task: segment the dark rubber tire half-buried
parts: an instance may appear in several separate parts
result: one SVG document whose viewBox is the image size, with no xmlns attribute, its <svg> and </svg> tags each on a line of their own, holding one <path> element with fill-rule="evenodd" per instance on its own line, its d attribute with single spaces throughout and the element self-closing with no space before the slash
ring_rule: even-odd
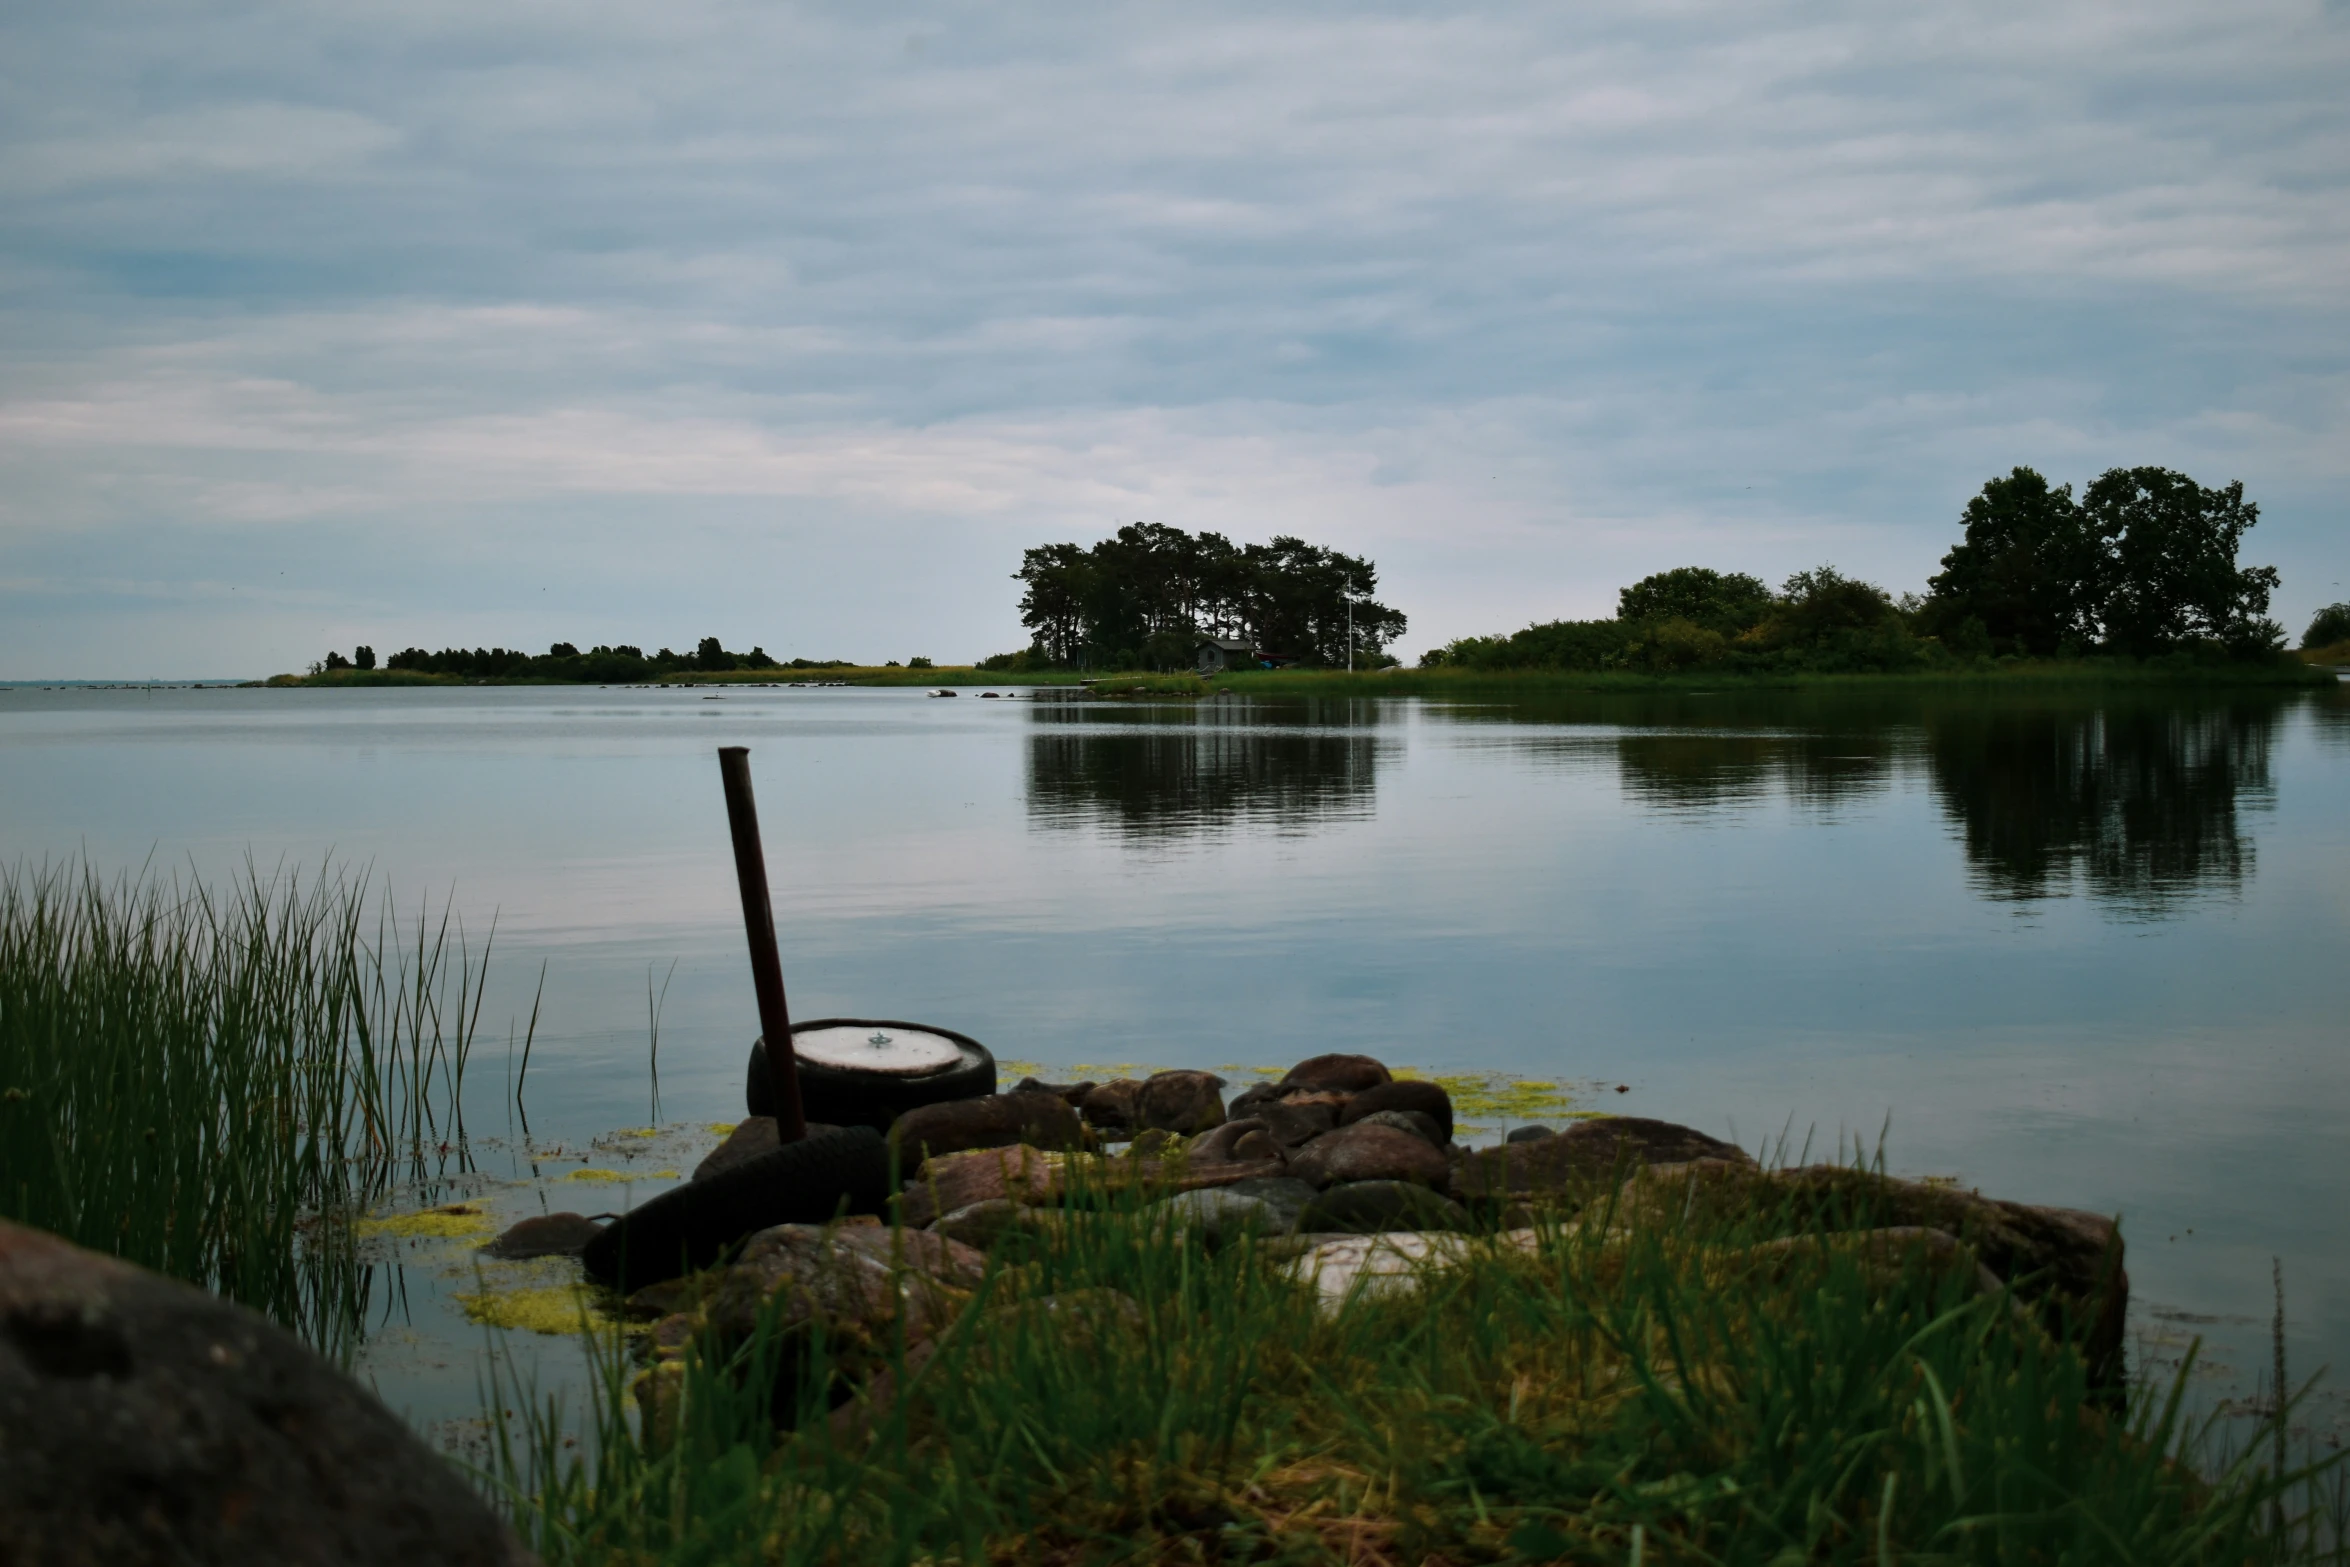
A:
<svg viewBox="0 0 2350 1567">
<path fill-rule="evenodd" d="M 883 1138 L 869 1126 L 812 1127 L 806 1139 L 778 1147 L 712 1176 L 670 1190 L 615 1220 L 589 1241 L 580 1255 L 587 1275 L 627 1293 L 712 1264 L 734 1243 L 760 1230 L 787 1223 L 823 1223 L 843 1214 L 882 1214 L 890 1191 L 890 1152 Z"/>
<path fill-rule="evenodd" d="M 987 1048 L 959 1032 L 932 1025 L 875 1019 L 823 1018 L 794 1024 L 793 1035 L 846 1026 L 936 1035 L 955 1044 L 961 1059 L 937 1071 L 917 1076 L 901 1076 L 801 1060 L 797 1064 L 805 1121 L 843 1126 L 864 1125 L 883 1132 L 902 1112 L 927 1104 L 980 1097 L 996 1092 L 996 1063 Z M 755 1041 L 750 1052 L 745 1090 L 749 1115 L 775 1115 L 775 1102 L 762 1041 Z"/>
</svg>

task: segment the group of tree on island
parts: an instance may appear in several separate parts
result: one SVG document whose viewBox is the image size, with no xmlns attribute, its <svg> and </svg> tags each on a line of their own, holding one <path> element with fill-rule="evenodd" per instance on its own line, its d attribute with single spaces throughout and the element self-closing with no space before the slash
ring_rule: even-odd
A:
<svg viewBox="0 0 2350 1567">
<path fill-rule="evenodd" d="M 556 642 L 541 656 L 502 647 L 430 651 L 414 646 L 393 654 L 384 663 L 388 670 L 471 679 L 528 680 L 587 683 L 628 683 L 693 672 L 830 670 L 851 667 L 846 660 L 773 659 L 757 646 L 747 653 L 729 652 L 717 637 L 705 637 L 692 652 L 679 653 L 665 647 L 648 656 L 634 644 L 596 645 L 584 651 L 571 642 Z M 378 660 L 373 647 L 361 645 L 347 658 L 335 651 L 311 667 L 311 674 L 375 670 Z"/>
<path fill-rule="evenodd" d="M 1019 612 L 1033 639 L 1028 650 L 985 660 L 986 669 L 1178 669 L 1191 667 L 1202 636 L 1242 640 L 1271 660 L 1308 667 L 1382 667 L 1395 661 L 1383 651 L 1407 629 L 1406 615 L 1373 600 L 1378 575 L 1372 562 L 1281 535 L 1263 544 L 1237 544 L 1217 533 L 1192 534 L 1164 524 L 1129 524 L 1090 548 L 1067 542 L 1028 549 L 1015 578 L 1026 585 Z"/>
<path fill-rule="evenodd" d="M 1882 672 L 2002 656 L 2059 657 L 2102 653 L 2131 657 L 2266 658 L 2280 650 L 2285 634 L 2266 612 L 2279 577 L 2273 567 L 2239 567 L 2237 549 L 2259 514 L 2238 483 L 2207 489 L 2184 474 L 2156 467 L 2110 470 L 2075 496 L 2028 467 L 1987 483 L 1965 509 L 1963 538 L 1946 554 L 1925 595 L 1894 595 L 1825 566 L 1795 573 L 1775 593 L 1754 576 L 1691 566 L 1659 573 L 1621 590 L 1614 618 L 1534 624 L 1512 635 L 1464 638 L 1423 656 L 1424 667 L 1669 671 L 1715 667 L 1758 671 Z"/>
</svg>

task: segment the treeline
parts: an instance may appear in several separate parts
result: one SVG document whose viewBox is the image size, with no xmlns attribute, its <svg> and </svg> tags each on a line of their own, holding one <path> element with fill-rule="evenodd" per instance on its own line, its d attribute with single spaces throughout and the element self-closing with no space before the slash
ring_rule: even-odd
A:
<svg viewBox="0 0 2350 1567">
<path fill-rule="evenodd" d="M 1028 650 L 987 660 L 983 668 L 1173 669 L 1189 667 L 1202 635 L 1244 640 L 1272 660 L 1307 666 L 1338 667 L 1376 667 L 1394 662 L 1383 652 L 1408 626 L 1405 614 L 1373 601 L 1378 572 L 1370 561 L 1279 535 L 1267 543 L 1238 545 L 1218 533 L 1197 534 L 1161 524 L 1134 524 L 1089 548 L 1069 542 L 1028 549 L 1016 578 L 1027 586 L 1019 610 L 1033 640 Z"/>
<path fill-rule="evenodd" d="M 390 655 L 383 665 L 389 670 L 478 679 L 539 680 L 584 683 L 625 683 L 689 672 L 720 672 L 740 670 L 821 670 L 851 667 L 847 660 L 775 660 L 757 646 L 745 654 L 725 650 L 719 638 L 707 637 L 692 652 L 679 653 L 665 647 L 650 655 L 632 644 L 597 645 L 584 651 L 570 642 L 556 642 L 542 655 L 501 647 L 430 651 L 413 646 Z M 366 671 L 377 668 L 375 649 L 362 644 L 347 658 L 333 651 L 310 669 L 315 674 L 347 670 Z"/>
<path fill-rule="evenodd" d="M 2273 657 L 2284 643 L 2283 629 L 2266 616 L 2276 569 L 2236 565 L 2240 541 L 2259 516 L 2238 483 L 2207 489 L 2184 474 L 2153 467 L 2109 470 L 2076 497 L 2027 467 L 1987 483 L 1964 511 L 1962 539 L 1946 554 L 1925 595 L 1894 595 L 1825 566 L 1791 575 L 1775 593 L 1755 577 L 1691 566 L 1657 574 L 1621 590 L 1615 618 L 1535 624 L 1513 635 L 1465 638 L 1423 655 L 1423 665 L 1477 668 L 1677 671 L 1712 667 L 1759 672 L 1889 672 L 2008 656 L 2184 656 L 2205 660 Z"/>
</svg>

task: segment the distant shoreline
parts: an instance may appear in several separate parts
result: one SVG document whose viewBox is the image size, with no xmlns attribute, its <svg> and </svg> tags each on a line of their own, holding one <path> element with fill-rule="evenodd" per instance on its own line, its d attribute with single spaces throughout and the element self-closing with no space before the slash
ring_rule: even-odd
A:
<svg viewBox="0 0 2350 1567">
<path fill-rule="evenodd" d="M 1661 675 L 1629 672 L 1553 670 L 1490 671 L 1398 668 L 1380 671 L 1260 670 L 1202 676 L 1190 673 L 1044 671 L 1004 672 L 957 665 L 920 669 L 856 666 L 815 671 L 755 670 L 678 672 L 634 682 L 439 675 L 403 670 L 339 670 L 309 675 L 278 675 L 254 684 L 273 688 L 520 685 L 649 688 L 684 686 L 1022 687 L 1059 688 L 1091 686 L 1098 695 L 1198 697 L 1218 693 L 1281 695 L 1523 695 L 1725 689 L 1872 688 L 2239 687 L 2319 688 L 2339 679 L 2330 666 L 2288 654 L 2273 662 L 2196 663 L 2107 659 L 2020 661 L 1960 669 L 1859 674 L 1688 672 Z"/>
</svg>

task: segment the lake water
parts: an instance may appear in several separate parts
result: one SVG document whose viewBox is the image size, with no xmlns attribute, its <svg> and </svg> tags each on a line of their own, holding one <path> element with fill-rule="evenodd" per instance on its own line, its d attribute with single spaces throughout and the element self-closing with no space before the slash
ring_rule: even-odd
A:
<svg viewBox="0 0 2350 1567">
<path fill-rule="evenodd" d="M 1760 1146 L 1877 1147 L 1896 1173 L 1949 1176 L 1993 1194 L 2122 1214 L 2143 1357 L 2159 1364 L 2195 1332 L 2212 1341 L 2207 1398 L 2242 1397 L 2268 1356 L 2272 1257 L 2282 1259 L 2294 1377 L 2350 1359 L 2350 708 L 2345 691 L 2227 695 L 1711 692 L 1490 707 L 1397 699 L 1139 704 L 891 690 L 692 689 L 110 690 L 0 689 L 0 859 L 87 857 L 102 868 L 357 865 L 407 907 L 451 902 L 477 941 L 495 916 L 497 952 L 469 1113 L 485 1170 L 509 1176 L 621 1126 L 672 1126 L 635 1167 L 678 1168 L 741 1112 L 740 1068 L 756 1025 L 713 749 L 750 746 L 793 1011 L 932 1021 L 1059 1075 L 1084 1065 L 1275 1066 L 1327 1049 L 1359 1050 L 1424 1069 L 1564 1081 L 1590 1108 L 1662 1116 Z M 420 1422 L 477 1407 L 475 1361 L 448 1346 L 449 1267 L 389 1270 L 371 1371 Z M 546 994 L 527 1082 L 528 1137 L 507 1112 L 507 1021 L 525 1018 L 543 964 Z M 2340 1434 L 2339 1392 L 2311 1404 L 2313 1429 Z M 660 1003 L 655 1101 L 648 995 Z M 542 1374 L 569 1374 L 549 1340 Z"/>
</svg>

